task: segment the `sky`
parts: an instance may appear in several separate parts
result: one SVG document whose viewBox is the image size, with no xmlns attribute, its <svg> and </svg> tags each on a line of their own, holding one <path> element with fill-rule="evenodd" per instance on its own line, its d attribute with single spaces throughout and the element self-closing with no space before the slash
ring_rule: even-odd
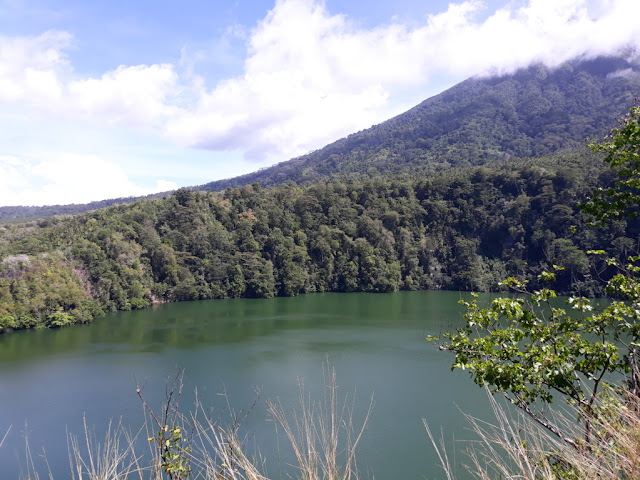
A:
<svg viewBox="0 0 640 480">
<path fill-rule="evenodd" d="M 173 1 L 0 0 L 0 206 L 82 203 L 116 197 L 141 195 L 228 178 L 257 170 L 319 148 L 339 138 L 381 122 L 473 75 L 505 74 L 539 61 L 552 67 L 574 57 L 640 51 L 640 0 L 484 0 L 453 1 L 429 0 L 191 0 Z"/>
</svg>

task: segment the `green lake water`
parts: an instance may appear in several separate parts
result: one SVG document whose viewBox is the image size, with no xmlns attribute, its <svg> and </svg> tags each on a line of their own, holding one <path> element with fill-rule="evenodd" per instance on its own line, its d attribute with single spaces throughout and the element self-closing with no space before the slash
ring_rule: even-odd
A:
<svg viewBox="0 0 640 480">
<path fill-rule="evenodd" d="M 319 398 L 323 395 L 323 364 L 327 363 L 336 370 L 340 395 L 355 396 L 355 422 L 362 418 L 373 394 L 374 408 L 357 455 L 362 478 L 393 479 L 427 479 L 444 478 L 421 421 L 424 417 L 438 434 L 441 430 L 456 464 L 464 462 L 465 439 L 474 438 L 461 412 L 488 418 L 489 406 L 484 391 L 474 384 L 466 372 L 450 372 L 452 357 L 425 340 L 425 336 L 453 329 L 461 323 L 459 299 L 467 294 L 455 292 L 398 292 L 391 294 L 317 294 L 262 300 L 236 299 L 169 304 L 142 311 L 115 313 L 88 325 L 61 329 L 18 332 L 0 337 L 0 433 L 12 428 L 0 452 L 1 478 L 17 478 L 26 473 L 25 433 L 37 468 L 46 472 L 44 455 L 55 480 L 69 478 L 66 432 L 81 434 L 83 415 L 100 437 L 111 419 L 121 419 L 135 431 L 142 424 L 142 407 L 134 389 L 139 383 L 150 406 L 161 407 L 167 378 L 184 368 L 185 386 L 181 405 L 185 411 L 194 403 L 194 393 L 223 420 L 229 417 L 228 404 L 238 411 L 252 406 L 258 389 L 261 397 L 241 428 L 249 449 L 258 449 L 265 458 L 270 478 L 286 478 L 292 456 L 284 439 L 277 440 L 273 422 L 267 421 L 266 400 L 278 399 L 287 410 L 298 405 L 298 383 L 303 381 L 308 391 Z"/>
</svg>

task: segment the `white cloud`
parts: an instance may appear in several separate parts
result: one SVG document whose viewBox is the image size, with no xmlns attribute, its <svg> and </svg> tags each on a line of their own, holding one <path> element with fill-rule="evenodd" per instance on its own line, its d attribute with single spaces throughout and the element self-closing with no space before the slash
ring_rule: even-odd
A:
<svg viewBox="0 0 640 480">
<path fill-rule="evenodd" d="M 343 16 L 330 14 L 321 2 L 309 0 L 279 0 L 273 9 L 251 34 L 244 75 L 221 82 L 213 90 L 203 92 L 195 108 L 181 113 L 167 122 L 167 135 L 184 145 L 210 149 L 241 149 L 250 157 L 282 160 L 320 146 L 334 139 L 382 120 L 394 109 L 394 98 L 402 91 L 426 84 L 433 75 L 449 75 L 463 77 L 481 73 L 506 73 L 535 62 L 557 65 L 577 55 L 593 56 L 613 52 L 627 45 L 640 46 L 640 2 L 633 0 L 607 1 L 594 7 L 585 0 L 531 0 L 522 7 L 505 6 L 481 21 L 476 20 L 486 7 L 476 0 L 450 4 L 445 12 L 429 16 L 424 24 L 413 28 L 395 23 L 368 30 L 359 28 Z M 592 19 L 592 12 L 599 6 L 601 17 Z"/>
<path fill-rule="evenodd" d="M 156 126 L 177 110 L 172 103 L 182 91 L 173 65 L 168 64 L 152 65 L 120 66 L 103 74 L 100 78 L 80 78 L 75 74 L 65 53 L 72 44 L 72 37 L 68 32 L 49 31 L 37 36 L 27 37 L 13 37 L 0 36 L 0 102 L 18 103 L 24 107 L 43 111 L 60 118 L 84 118 L 103 124 L 148 127 Z"/>
<path fill-rule="evenodd" d="M 33 103 L 56 103 L 61 95 L 61 87 L 58 77 L 60 72 L 68 68 L 68 63 L 63 53 L 64 49 L 69 47 L 71 43 L 71 36 L 65 32 L 50 31 L 34 37 L 12 37 L 0 36 L 0 101 L 24 102 Z"/>
<path fill-rule="evenodd" d="M 143 195 L 175 189 L 177 185 L 173 182 L 160 179 L 153 188 L 143 187 L 131 182 L 121 167 L 96 155 L 82 155 L 70 153 L 59 153 L 44 161 L 35 162 L 12 156 L 0 156 L 0 205 L 41 205 L 85 203 L 101 199 Z"/>
<path fill-rule="evenodd" d="M 109 124 L 148 126 L 156 125 L 176 111 L 176 107 L 172 106 L 169 102 L 179 89 L 177 76 L 172 65 L 164 64 L 162 65 L 141 65 L 129 67 L 121 66 L 115 70 L 106 73 L 99 79 L 92 78 L 84 80 L 73 81 L 68 85 L 69 97 L 73 107 L 77 108 L 81 113 L 90 117 L 97 117 Z"/>
<path fill-rule="evenodd" d="M 189 59 L 189 49 L 184 49 L 175 64 L 119 65 L 95 77 L 82 76 L 64 53 L 73 45 L 70 33 L 50 31 L 34 37 L 0 37 L 0 105 L 20 106 L 27 115 L 37 111 L 53 121 L 88 121 L 93 125 L 142 129 L 186 147 L 208 150 L 242 152 L 245 158 L 265 164 L 286 159 L 319 147 L 342 136 L 377 123 L 409 106 L 396 100 L 401 97 L 417 101 L 434 92 L 428 88 L 430 79 L 443 77 L 461 79 L 474 74 L 507 73 L 536 61 L 554 66 L 576 55 L 592 56 L 615 52 L 626 46 L 640 47 L 640 0 L 524 0 L 510 3 L 492 13 L 478 0 L 451 3 L 446 10 L 409 25 L 396 21 L 373 28 L 364 28 L 342 15 L 329 12 L 322 0 L 277 0 L 273 9 L 252 31 L 241 32 L 248 51 L 242 75 L 220 81 L 213 87 L 197 71 L 199 59 Z M 72 201 L 136 194 L 142 190 L 127 179 L 124 168 L 96 156 L 70 157 L 53 153 L 52 160 L 14 164 L 0 159 L 0 203 L 65 201 L 63 191 L 75 192 Z M 73 189 L 74 181 L 91 185 L 86 191 Z M 102 177 L 110 180 L 95 184 L 88 179 Z M 111 184 L 110 190 L 101 190 L 101 184 Z M 194 55 L 208 55 L 201 47 Z M 36 144 L 38 132 L 32 133 Z"/>
<path fill-rule="evenodd" d="M 241 150 L 248 158 L 264 161 L 282 160 L 318 147 L 341 136 L 376 123 L 403 107 L 394 101 L 404 91 L 423 89 L 432 76 L 450 75 L 459 78 L 480 73 L 505 73 L 539 60 L 553 66 L 577 55 L 593 55 L 615 51 L 623 46 L 640 44 L 640 1 L 633 0 L 530 0 L 519 7 L 509 4 L 479 21 L 486 8 L 479 0 L 451 3 L 446 11 L 428 16 L 423 23 L 411 27 L 396 22 L 370 29 L 360 28 L 343 15 L 329 13 L 321 0 L 278 0 L 266 17 L 246 36 L 248 52 L 242 76 L 224 80 L 208 91 L 205 80 L 192 71 L 193 64 L 183 55 L 177 68 L 171 64 L 120 66 L 96 78 L 84 78 L 73 73 L 64 52 L 72 44 L 69 33 L 49 31 L 37 37 L 0 38 L 0 100 L 21 102 L 62 116 L 79 117 L 107 125 L 131 126 L 155 129 L 180 145 L 211 150 Z"/>
</svg>

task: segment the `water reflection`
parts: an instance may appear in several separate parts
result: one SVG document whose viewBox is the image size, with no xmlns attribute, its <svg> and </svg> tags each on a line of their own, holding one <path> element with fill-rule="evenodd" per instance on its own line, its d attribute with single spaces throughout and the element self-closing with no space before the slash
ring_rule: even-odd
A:
<svg viewBox="0 0 640 480">
<path fill-rule="evenodd" d="M 336 369 L 342 394 L 357 390 L 356 414 L 368 405 L 369 394 L 375 393 L 375 409 L 360 450 L 360 464 L 370 467 L 377 478 L 433 478 L 439 475 L 435 457 L 427 441 L 420 418 L 427 417 L 437 431 L 441 425 L 458 438 L 468 435 L 459 409 L 481 416 L 488 410 L 483 392 L 468 380 L 468 374 L 450 371 L 451 358 L 426 342 L 424 336 L 452 329 L 460 323 L 459 292 L 399 292 L 392 294 L 318 294 L 263 300 L 221 300 L 162 305 L 150 310 L 115 313 L 88 326 L 14 333 L 0 338 L 0 428 L 14 424 L 8 443 L 0 451 L 0 461 L 8 478 L 17 478 L 24 450 L 19 432 L 26 419 L 31 433 L 31 444 L 38 452 L 43 445 L 57 479 L 68 477 L 65 431 L 80 432 L 83 412 L 99 433 L 104 430 L 109 419 L 123 416 L 135 429 L 140 424 L 141 408 L 135 393 L 136 382 L 146 385 L 145 393 L 151 405 L 160 405 L 164 396 L 164 381 L 179 365 L 185 369 L 187 385 L 184 405 L 190 405 L 195 387 L 214 408 L 224 412 L 229 397 L 237 409 L 253 404 L 256 387 L 262 390 L 264 398 L 279 398 L 286 407 L 295 405 L 298 398 L 297 382 L 302 377 L 314 394 L 322 394 L 322 363 L 329 359 Z M 267 421 L 263 402 L 246 422 L 246 431 L 267 457 L 274 458 L 273 425 Z"/>
</svg>

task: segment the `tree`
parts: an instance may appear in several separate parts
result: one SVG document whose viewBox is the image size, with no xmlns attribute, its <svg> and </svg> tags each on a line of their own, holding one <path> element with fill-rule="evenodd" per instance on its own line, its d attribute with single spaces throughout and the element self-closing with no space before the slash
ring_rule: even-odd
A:
<svg viewBox="0 0 640 480">
<path fill-rule="evenodd" d="M 460 302 L 466 307 L 465 326 L 452 333 L 445 334 L 439 347 L 456 355 L 452 367 L 470 371 L 475 383 L 489 386 L 493 393 L 501 393 L 538 423 L 570 445 L 589 451 L 596 435 L 593 425 L 607 415 L 607 401 L 611 400 L 612 374 L 623 374 L 631 395 L 640 396 L 640 255 L 632 256 L 623 264 L 613 257 L 606 261 L 619 272 L 607 282 L 607 290 L 616 300 L 598 311 L 592 300 L 582 297 L 569 297 L 567 309 L 558 307 L 555 291 L 548 288 L 530 291 L 526 281 L 510 278 L 503 282 L 517 294 L 509 298 L 496 298 L 484 309 L 479 305 L 477 295 L 470 301 Z M 636 214 L 640 201 L 640 106 L 634 106 L 618 128 L 612 129 L 609 142 L 590 145 L 593 151 L 607 153 L 605 160 L 619 179 L 611 188 L 595 190 L 592 199 L 581 207 L 601 222 Z M 558 395 L 576 411 L 583 428 L 583 438 L 575 438 L 552 420 L 545 412 L 545 404 L 551 403 Z M 555 267 L 538 275 L 541 282 L 552 282 L 562 267 Z M 603 250 L 586 252 L 607 257 Z M 428 339 L 441 342 L 434 336 Z"/>
<path fill-rule="evenodd" d="M 621 218 L 626 215 L 632 217 L 638 215 L 638 208 L 640 204 L 640 99 L 636 99 L 636 104 L 631 108 L 629 113 L 622 119 L 618 128 L 613 129 L 610 135 L 611 141 L 602 144 L 592 143 L 589 147 L 595 152 L 602 152 L 606 154 L 604 160 L 614 171 L 618 179 L 612 187 L 596 189 L 592 199 L 582 206 L 583 210 L 593 215 L 601 221 Z"/>
</svg>

